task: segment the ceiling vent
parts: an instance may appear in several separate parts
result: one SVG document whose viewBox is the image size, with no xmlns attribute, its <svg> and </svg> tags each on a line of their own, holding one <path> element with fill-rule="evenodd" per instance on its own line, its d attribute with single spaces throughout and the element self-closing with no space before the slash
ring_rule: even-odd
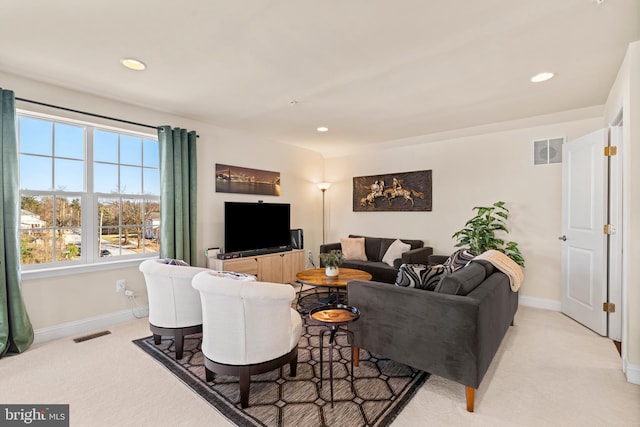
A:
<svg viewBox="0 0 640 427">
<path fill-rule="evenodd" d="M 533 140 L 533 161 L 534 165 L 541 165 L 558 163 L 562 163 L 562 146 L 565 141 L 565 137 L 559 137 L 555 138 Z"/>
</svg>

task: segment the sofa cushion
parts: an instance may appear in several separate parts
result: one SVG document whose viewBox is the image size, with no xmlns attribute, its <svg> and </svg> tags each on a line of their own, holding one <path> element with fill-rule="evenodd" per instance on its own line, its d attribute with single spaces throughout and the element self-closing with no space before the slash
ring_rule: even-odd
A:
<svg viewBox="0 0 640 427">
<path fill-rule="evenodd" d="M 429 291 L 433 291 L 445 276 L 454 271 L 454 267 L 450 266 L 438 265 L 428 266 L 421 264 L 403 264 L 400 267 L 396 280 L 396 286 L 413 287 Z"/>
<path fill-rule="evenodd" d="M 408 244 L 404 243 L 397 238 L 388 248 L 386 252 L 382 258 L 382 262 L 383 262 L 395 268 L 394 261 L 401 258 L 402 254 L 410 250 L 411 246 Z"/>
<path fill-rule="evenodd" d="M 365 237 L 365 252 L 368 260 L 377 262 L 381 261 L 388 248 L 396 239 L 392 238 L 383 238 L 353 235 L 349 235 L 350 238 L 361 237 Z M 400 239 L 404 243 L 411 245 L 411 250 L 424 247 L 424 243 L 422 240 Z"/>
<path fill-rule="evenodd" d="M 462 268 L 468 264 L 476 255 L 468 249 L 459 249 L 450 256 L 443 264 L 444 265 L 448 266 L 452 265 L 456 269 Z"/>
<path fill-rule="evenodd" d="M 345 259 L 352 260 L 356 260 L 367 261 L 367 257 L 365 253 L 365 238 L 341 238 L 341 246 L 343 255 Z"/>
<path fill-rule="evenodd" d="M 472 262 L 464 267 L 456 270 L 452 273 L 445 276 L 435 288 L 435 292 L 437 292 L 465 296 L 483 282 L 486 277 L 486 270 L 484 266 L 477 262 Z"/>
<path fill-rule="evenodd" d="M 492 263 L 487 260 L 483 259 L 474 259 L 470 262 L 475 263 L 477 263 L 481 265 L 485 268 L 486 273 L 486 277 L 488 277 L 492 274 L 498 270 Z"/>
<path fill-rule="evenodd" d="M 371 261 L 377 262 L 381 261 L 381 257 L 379 256 L 381 239 L 379 238 L 370 237 L 355 235 L 349 235 L 349 238 L 365 238 L 365 253 L 368 260 Z"/>
</svg>

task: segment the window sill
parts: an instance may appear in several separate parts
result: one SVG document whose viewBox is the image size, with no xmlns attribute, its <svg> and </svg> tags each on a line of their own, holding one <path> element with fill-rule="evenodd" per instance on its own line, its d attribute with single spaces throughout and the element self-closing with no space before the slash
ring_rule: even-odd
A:
<svg viewBox="0 0 640 427">
<path fill-rule="evenodd" d="M 70 266 L 55 267 L 30 270 L 21 270 L 21 276 L 23 281 L 52 277 L 80 274 L 131 267 L 138 266 L 143 260 L 151 258 L 157 258 L 157 253 L 152 256 L 132 258 L 122 260 L 92 264 L 81 264 Z"/>
</svg>

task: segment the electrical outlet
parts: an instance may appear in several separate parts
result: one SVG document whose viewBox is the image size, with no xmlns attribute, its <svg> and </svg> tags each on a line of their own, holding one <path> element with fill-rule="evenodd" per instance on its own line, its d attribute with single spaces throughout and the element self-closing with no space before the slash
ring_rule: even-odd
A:
<svg viewBox="0 0 640 427">
<path fill-rule="evenodd" d="M 312 257 L 312 251 L 310 250 L 308 250 L 308 256 L 311 257 Z"/>
<path fill-rule="evenodd" d="M 125 292 L 127 283 L 125 279 L 120 279 L 116 281 L 116 292 Z"/>
<path fill-rule="evenodd" d="M 125 296 L 128 297 L 132 298 L 135 297 L 134 291 L 130 290 L 126 290 L 125 292 Z"/>
</svg>

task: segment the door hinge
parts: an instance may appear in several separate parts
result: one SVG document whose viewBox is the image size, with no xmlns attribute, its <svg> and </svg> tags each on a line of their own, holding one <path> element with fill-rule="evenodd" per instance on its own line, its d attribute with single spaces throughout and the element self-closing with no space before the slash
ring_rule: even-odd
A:
<svg viewBox="0 0 640 427">
<path fill-rule="evenodd" d="M 616 233 L 616 229 L 614 225 L 610 224 L 605 224 L 603 228 L 603 233 L 607 235 L 611 235 Z"/>
<path fill-rule="evenodd" d="M 605 302 L 603 304 L 603 311 L 609 313 L 615 313 L 615 303 Z"/>
<path fill-rule="evenodd" d="M 617 155 L 617 146 L 605 146 L 604 149 L 604 156 L 607 157 L 613 156 Z"/>
</svg>

